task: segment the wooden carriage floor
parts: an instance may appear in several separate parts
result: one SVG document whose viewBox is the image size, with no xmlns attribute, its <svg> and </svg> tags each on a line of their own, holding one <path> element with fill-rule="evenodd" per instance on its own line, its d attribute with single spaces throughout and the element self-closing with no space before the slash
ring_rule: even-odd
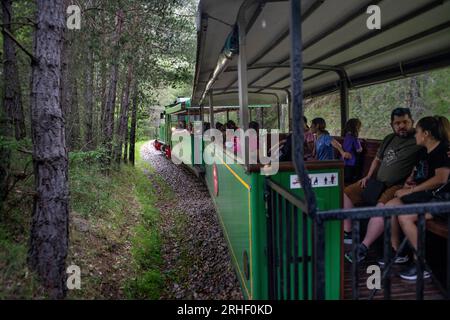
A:
<svg viewBox="0 0 450 320">
<path fill-rule="evenodd" d="M 391 300 L 416 300 L 416 282 L 412 281 L 408 281 L 400 278 L 399 273 L 402 269 L 404 265 L 393 265 L 391 272 Z M 360 264 L 359 273 L 359 296 L 361 300 L 366 300 L 370 297 L 371 291 L 367 287 L 366 281 L 370 275 L 366 273 L 367 266 L 372 265 L 377 265 L 376 254 L 370 251 L 368 257 L 367 261 Z M 444 299 L 443 293 L 439 290 L 437 285 L 433 282 L 432 277 L 424 280 L 424 300 L 440 300 Z M 351 271 L 352 265 L 345 259 L 344 266 L 344 300 L 352 299 L 352 282 Z M 380 300 L 384 299 L 384 294 L 383 289 L 377 291 L 372 300 Z M 346 246 L 346 250 L 350 250 L 350 246 Z"/>
</svg>

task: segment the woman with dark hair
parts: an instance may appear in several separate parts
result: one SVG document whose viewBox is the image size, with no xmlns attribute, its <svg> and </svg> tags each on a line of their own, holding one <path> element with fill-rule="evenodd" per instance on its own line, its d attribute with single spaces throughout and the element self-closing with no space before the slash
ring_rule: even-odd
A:
<svg viewBox="0 0 450 320">
<path fill-rule="evenodd" d="M 350 153 L 344 151 L 340 143 L 330 136 L 330 135 L 326 129 L 326 121 L 322 118 L 316 118 L 312 120 L 311 128 L 311 132 L 316 135 L 315 148 L 314 153 L 316 160 L 334 160 L 334 154 L 333 147 L 336 148 L 344 159 L 348 159 L 352 157 Z"/>
<path fill-rule="evenodd" d="M 343 159 L 345 164 L 344 171 L 344 179 L 345 183 L 352 183 L 359 179 L 358 173 L 359 167 L 359 160 L 358 162 L 359 155 L 362 151 L 362 148 L 360 140 L 358 137 L 361 126 L 361 122 L 358 118 L 349 119 L 345 125 L 344 130 L 345 135 L 342 148 L 343 147 L 344 151 L 349 153 L 352 157 L 349 159 Z"/>
<path fill-rule="evenodd" d="M 416 132 L 415 136 L 417 145 L 425 147 L 419 157 L 419 162 L 402 188 L 395 193 L 396 197 L 386 204 L 388 206 L 396 206 L 404 204 L 421 203 L 440 200 L 436 196 L 436 190 L 439 189 L 439 192 L 450 192 L 449 188 L 450 166 L 450 159 L 447 155 L 449 146 L 450 124 L 447 118 L 440 116 L 426 117 L 419 120 L 416 126 Z M 402 215 L 397 217 L 401 228 L 412 246 L 417 250 L 417 243 L 418 235 L 416 223 L 418 215 Z M 400 273 L 400 277 L 407 280 L 416 280 L 417 276 L 416 264 L 413 263 Z M 392 243 L 395 250 L 399 245 L 399 239 L 397 234 L 393 234 Z M 428 278 L 430 274 L 428 270 L 424 270 L 424 278 Z M 431 219 L 432 215 L 426 215 L 426 219 Z"/>
</svg>

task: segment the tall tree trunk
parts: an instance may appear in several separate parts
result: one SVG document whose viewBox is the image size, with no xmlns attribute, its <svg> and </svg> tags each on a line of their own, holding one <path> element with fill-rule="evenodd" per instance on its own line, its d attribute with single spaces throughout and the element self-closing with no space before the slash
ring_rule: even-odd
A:
<svg viewBox="0 0 450 320">
<path fill-rule="evenodd" d="M 128 66 L 127 77 L 125 85 L 123 89 L 122 102 L 121 101 L 120 116 L 118 121 L 117 136 L 117 140 L 115 154 L 115 160 L 119 165 L 122 157 L 122 149 L 124 142 L 125 126 L 127 125 L 126 121 L 128 113 L 129 105 L 130 88 L 132 80 L 133 72 L 133 66 L 131 61 Z"/>
<path fill-rule="evenodd" d="M 25 137 L 26 133 L 23 108 L 22 104 L 21 91 L 16 55 L 15 44 L 6 32 L 3 32 L 4 68 L 4 93 L 3 102 L 7 119 L 12 124 L 11 126 L 14 130 L 16 139 L 19 140 Z M 12 23 L 12 0 L 2 0 L 2 14 L 4 30 L 12 34 L 11 21 Z"/>
<path fill-rule="evenodd" d="M 106 84 L 107 79 L 106 70 L 106 63 L 104 59 L 103 59 L 101 63 L 99 77 L 100 75 L 101 80 L 100 95 L 100 122 L 99 126 L 101 135 L 105 132 L 105 122 L 106 98 L 107 100 L 106 88 L 107 82 Z M 103 138 L 102 136 L 102 140 L 103 142 Z"/>
<path fill-rule="evenodd" d="M 30 240 L 29 265 L 37 274 L 50 298 L 64 298 L 66 291 L 66 259 L 68 248 L 69 197 L 68 176 L 68 163 L 63 116 L 61 106 L 59 85 L 61 80 L 61 53 L 63 40 L 64 16 L 64 0 L 37 0 L 37 26 L 34 36 L 34 55 L 37 61 L 32 68 L 31 103 L 31 113 L 33 148 L 33 157 L 36 195 L 34 199 Z"/>
<path fill-rule="evenodd" d="M 11 152 L 9 147 L 0 143 L 0 212 L 2 211 L 3 203 L 6 199 L 7 195 L 8 183 L 9 185 L 8 179 L 10 168 L 10 164 Z M 12 130 L 11 123 L 5 109 L 0 107 L 0 137 L 8 139 L 12 139 Z"/>
<path fill-rule="evenodd" d="M 78 90 L 77 85 L 78 83 L 76 77 L 72 75 L 73 80 L 72 81 L 72 89 L 71 108 L 70 115 L 71 113 L 70 124 L 71 128 L 70 145 L 70 150 L 79 150 L 81 142 L 80 123 L 80 119 L 78 99 Z"/>
<path fill-rule="evenodd" d="M 130 137 L 130 142 L 129 159 L 133 166 L 135 165 L 135 148 L 137 117 L 138 95 L 138 86 L 137 81 L 135 81 L 133 91 L 133 103 L 131 120 Z"/>
<path fill-rule="evenodd" d="M 119 62 L 119 42 L 122 30 L 123 18 L 123 13 L 120 9 L 117 13 L 117 22 L 114 39 L 114 46 L 112 64 L 107 100 L 105 108 L 104 119 L 103 145 L 106 150 L 106 155 L 102 162 L 105 170 L 108 170 L 111 162 L 113 147 L 114 117 L 115 106 L 117 85 Z"/>
<path fill-rule="evenodd" d="M 420 118 L 423 113 L 423 102 L 421 96 L 419 80 L 419 77 L 415 76 L 414 76 L 409 79 L 409 87 L 407 93 L 407 105 L 411 108 L 413 116 L 417 118 Z"/>
<path fill-rule="evenodd" d="M 70 36 L 67 30 L 63 30 L 63 42 L 61 54 L 61 72 L 60 95 L 60 102 L 63 115 L 65 123 L 65 136 L 69 150 L 71 146 L 70 143 L 72 140 L 71 120 L 72 100 L 72 91 L 73 87 L 71 84 L 71 77 L 70 70 L 69 66 L 71 57 L 70 50 L 71 52 L 71 43 Z M 64 0 L 66 6 L 68 1 Z"/>
<path fill-rule="evenodd" d="M 90 45 L 85 47 L 87 51 L 86 56 L 87 67 L 85 70 L 85 79 L 86 81 L 84 89 L 84 97 L 85 115 L 84 119 L 85 127 L 85 142 L 87 150 L 91 150 L 94 148 L 93 129 L 94 98 L 93 96 L 94 84 L 94 57 L 92 48 Z"/>
<path fill-rule="evenodd" d="M 124 141 L 124 148 L 123 159 L 124 163 L 128 163 L 128 151 L 129 133 L 128 125 L 129 119 L 129 113 L 127 113 L 125 123 Z"/>
</svg>

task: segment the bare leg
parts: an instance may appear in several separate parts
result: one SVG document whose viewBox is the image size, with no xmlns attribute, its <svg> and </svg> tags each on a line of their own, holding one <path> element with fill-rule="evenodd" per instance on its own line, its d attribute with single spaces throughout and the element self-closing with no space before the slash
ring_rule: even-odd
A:
<svg viewBox="0 0 450 320">
<path fill-rule="evenodd" d="M 348 196 L 344 193 L 343 198 L 344 209 L 350 209 L 354 207 L 354 206 L 352 202 Z M 351 219 L 347 219 L 345 220 L 344 221 L 344 231 L 347 232 L 352 232 Z"/>
<path fill-rule="evenodd" d="M 391 240 L 392 246 L 397 252 L 400 245 L 400 228 L 398 218 L 398 216 L 392 216 L 391 223 Z M 399 206 L 403 204 L 401 200 L 398 198 L 394 198 L 385 204 L 387 207 L 394 206 Z"/>
<path fill-rule="evenodd" d="M 374 217 L 369 220 L 369 222 L 364 240 L 362 242 L 368 249 L 372 243 L 373 244 L 384 231 L 384 219 L 381 217 Z M 384 205 L 383 203 L 379 203 L 378 202 L 377 207 L 383 207 Z"/>
<path fill-rule="evenodd" d="M 412 246 L 416 249 L 417 249 L 417 239 L 418 237 L 416 223 L 417 219 L 417 215 L 403 215 L 398 217 L 399 223 L 402 229 L 409 241 Z"/>
<path fill-rule="evenodd" d="M 400 227 L 398 219 L 398 216 L 392 216 L 391 223 L 391 240 L 392 246 L 397 252 L 400 246 Z"/>
</svg>

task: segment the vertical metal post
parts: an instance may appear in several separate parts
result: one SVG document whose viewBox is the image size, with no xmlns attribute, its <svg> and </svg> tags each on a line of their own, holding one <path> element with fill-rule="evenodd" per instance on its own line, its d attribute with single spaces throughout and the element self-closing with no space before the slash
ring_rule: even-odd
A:
<svg viewBox="0 0 450 320">
<path fill-rule="evenodd" d="M 228 122 L 230 120 L 229 117 L 229 110 L 227 110 L 226 113 L 226 121 Z"/>
<path fill-rule="evenodd" d="M 314 221 L 314 270 L 314 300 L 325 300 L 325 232 L 324 223 L 321 219 L 317 218 Z"/>
<path fill-rule="evenodd" d="M 274 189 L 270 189 L 271 195 L 271 210 L 272 214 L 271 217 L 272 227 L 271 231 L 272 235 L 273 260 L 272 264 L 273 268 L 273 278 L 274 290 L 273 288 L 274 295 L 274 299 L 279 299 L 279 285 L 280 281 L 278 275 L 278 268 L 280 264 L 280 248 L 277 243 L 277 238 L 278 238 L 277 234 L 278 230 L 277 223 L 277 215 L 276 217 L 277 209 L 277 202 L 278 198 L 273 190 Z"/>
<path fill-rule="evenodd" d="M 281 115 L 280 104 L 278 101 L 277 106 L 277 126 L 281 133 L 281 121 L 280 117 Z"/>
<path fill-rule="evenodd" d="M 360 238 L 360 221 L 356 219 L 352 219 L 352 300 L 359 300 L 359 268 L 358 253 Z"/>
<path fill-rule="evenodd" d="M 308 239 L 308 224 L 307 215 L 305 212 L 301 212 L 302 216 L 302 256 L 303 276 L 302 280 L 303 288 L 303 300 L 309 300 L 309 261 L 308 246 L 309 248 Z"/>
<path fill-rule="evenodd" d="M 344 136 L 345 134 L 344 130 L 345 126 L 346 123 L 349 117 L 349 96 L 348 81 L 345 72 L 340 72 L 339 74 L 341 79 L 340 80 L 340 98 L 341 127 L 341 135 Z"/>
<path fill-rule="evenodd" d="M 284 276 L 284 256 L 283 239 L 284 233 L 285 235 L 283 228 L 283 208 L 282 197 L 281 195 L 277 193 L 277 202 L 278 208 L 277 212 L 278 216 L 278 236 L 279 244 L 278 251 L 279 263 L 280 285 L 280 293 L 279 298 L 280 300 L 284 300 L 285 295 L 284 294 L 285 287 Z"/>
<path fill-rule="evenodd" d="M 286 97 L 286 101 L 288 114 L 288 132 L 292 132 L 292 106 L 290 97 L 290 93 L 288 90 L 288 93 Z"/>
<path fill-rule="evenodd" d="M 203 126 L 204 118 L 204 108 L 202 103 L 200 106 L 200 120 L 202 123 Z"/>
<path fill-rule="evenodd" d="M 392 246 L 391 243 L 391 217 L 385 217 L 384 220 L 384 260 L 386 271 L 383 278 L 384 300 L 390 300 L 391 296 L 391 290 L 390 269 L 391 251 Z"/>
<path fill-rule="evenodd" d="M 261 108 L 261 128 L 264 128 L 264 118 L 265 108 L 263 108 L 265 107 Z"/>
<path fill-rule="evenodd" d="M 292 117 L 293 133 L 292 137 L 293 145 L 293 161 L 296 172 L 303 187 L 308 213 L 314 221 L 315 230 L 314 239 L 314 268 L 315 272 L 314 283 L 314 299 L 325 299 L 325 268 L 324 264 L 325 256 L 325 244 L 324 223 L 316 213 L 316 198 L 311 186 L 311 182 L 307 173 L 303 157 L 303 148 L 304 134 L 301 122 L 303 115 L 303 68 L 302 51 L 301 0 L 290 0 L 290 30 L 291 48 L 290 57 L 292 101 Z"/>
<path fill-rule="evenodd" d="M 447 232 L 448 230 L 447 239 L 447 263 L 446 267 L 447 273 L 447 280 L 446 278 L 447 287 L 446 285 L 447 295 L 446 297 L 449 301 L 450 299 L 450 220 L 448 217 L 447 226 Z"/>
<path fill-rule="evenodd" d="M 210 122 L 210 127 L 211 129 L 215 128 L 214 123 L 214 119 L 213 102 L 213 94 L 212 89 L 209 93 L 209 106 L 210 116 L 209 114 Z"/>
<path fill-rule="evenodd" d="M 294 238 L 294 257 L 293 255 L 294 263 L 294 294 L 293 298 L 296 300 L 300 299 L 299 298 L 299 263 L 300 265 L 299 256 L 299 232 L 298 228 L 299 220 L 298 218 L 299 212 L 298 208 L 295 206 L 293 207 L 294 211 L 294 219 L 293 223 L 294 229 L 293 240 Z"/>
<path fill-rule="evenodd" d="M 286 299 L 289 300 L 291 299 L 291 273 L 292 257 L 292 253 L 291 238 L 292 240 L 291 231 L 291 204 L 285 199 L 284 198 L 285 203 L 286 223 L 286 261 L 287 259 L 286 268 Z"/>
<path fill-rule="evenodd" d="M 240 106 L 239 112 L 240 124 L 240 128 L 245 131 L 248 129 L 249 120 L 248 99 L 248 90 L 247 67 L 246 44 L 246 26 L 245 15 L 241 15 L 243 16 L 239 16 L 238 22 L 239 44 L 238 69 L 239 102 Z M 244 138 L 244 162 L 246 166 L 249 162 L 248 143 L 248 139 Z"/>
<path fill-rule="evenodd" d="M 417 267 L 417 271 L 416 294 L 416 300 L 423 300 L 424 296 L 424 282 L 423 273 L 425 269 L 425 265 L 424 261 L 425 257 L 425 218 L 424 214 L 419 214 L 417 224 L 418 237 L 417 248 L 417 259 L 416 263 Z"/>
<path fill-rule="evenodd" d="M 267 177 L 265 183 L 265 198 L 267 229 L 267 247 L 268 269 L 268 279 L 269 299 L 275 299 L 274 290 L 274 274 L 275 268 L 273 251 L 273 221 L 272 216 L 273 218 L 273 212 L 272 193 L 270 188 L 267 183 Z"/>
</svg>

